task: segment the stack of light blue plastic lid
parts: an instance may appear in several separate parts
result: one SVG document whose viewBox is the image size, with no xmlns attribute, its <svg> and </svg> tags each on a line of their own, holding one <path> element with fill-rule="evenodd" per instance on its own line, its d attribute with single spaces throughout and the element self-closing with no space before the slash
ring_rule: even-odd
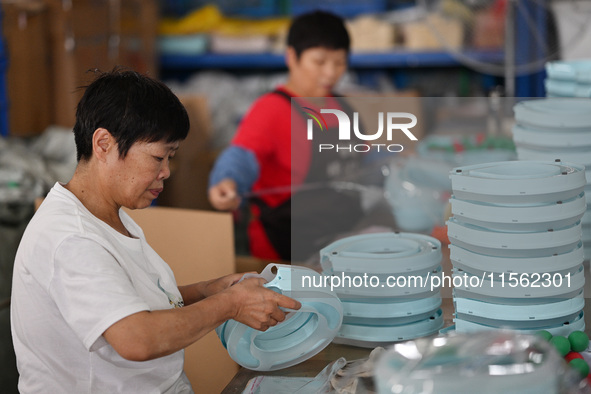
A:
<svg viewBox="0 0 591 394">
<path fill-rule="evenodd" d="M 586 211 L 584 166 L 558 161 L 508 161 L 461 167 L 451 171 L 453 196 L 450 200 L 453 215 L 448 222 L 448 236 L 450 240 L 450 259 L 453 265 L 455 317 L 455 329 L 459 332 L 470 332 L 491 329 L 507 328 L 529 333 L 544 329 L 556 335 L 564 335 L 576 330 L 584 330 L 583 308 L 584 304 L 583 288 L 585 280 L 583 267 L 584 253 L 581 238 L 581 219 Z"/>
<path fill-rule="evenodd" d="M 583 60 L 561 61 L 547 62 L 546 67 L 547 77 L 544 81 L 547 95 L 549 97 L 576 97 L 591 98 L 591 60 Z"/>
<path fill-rule="evenodd" d="M 591 135 L 591 99 L 561 98 L 550 98 L 525 101 L 517 104 L 514 108 L 516 123 L 513 129 L 513 136 L 519 160 L 552 160 L 559 159 L 565 162 L 570 162 L 580 164 L 586 167 L 586 174 L 587 184 L 585 190 L 587 205 L 587 211 L 581 220 L 582 224 L 583 238 L 586 259 L 591 259 Z M 557 63 L 552 66 L 557 69 L 561 65 Z M 591 77 L 587 77 L 591 82 Z"/>
<path fill-rule="evenodd" d="M 302 307 L 296 311 L 289 311 L 285 320 L 263 332 L 249 327 L 235 320 L 229 320 L 216 328 L 216 333 L 232 359 L 245 368 L 260 371 L 271 371 L 289 367 L 304 361 L 320 352 L 332 341 L 341 325 L 343 314 L 342 304 L 336 294 L 322 285 L 322 276 L 313 269 L 291 265 L 270 264 L 259 274 L 245 274 L 241 280 L 251 277 L 260 277 L 267 280 L 265 287 L 300 301 Z"/>
<path fill-rule="evenodd" d="M 394 342 L 412 339 L 437 333 L 443 326 L 440 289 L 438 284 L 432 285 L 431 276 L 441 276 L 441 243 L 434 238 L 425 235 L 409 233 L 376 233 L 353 236 L 341 239 L 331 244 L 320 251 L 323 274 L 330 278 L 343 305 L 343 322 L 333 342 L 371 348 L 390 344 Z"/>
</svg>

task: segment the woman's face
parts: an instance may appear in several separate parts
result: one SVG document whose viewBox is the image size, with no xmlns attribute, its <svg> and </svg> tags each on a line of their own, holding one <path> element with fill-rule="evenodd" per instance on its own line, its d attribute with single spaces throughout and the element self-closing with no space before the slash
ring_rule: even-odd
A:
<svg viewBox="0 0 591 394">
<path fill-rule="evenodd" d="M 291 78 L 293 82 L 300 90 L 298 94 L 303 97 L 326 97 L 330 96 L 333 88 L 347 70 L 347 54 L 346 50 L 342 49 L 335 50 L 321 47 L 313 47 L 305 50 L 297 57 L 293 48 L 288 49 L 287 60 Z"/>
<path fill-rule="evenodd" d="M 179 146 L 179 141 L 168 143 L 160 141 L 151 143 L 137 142 L 132 145 L 124 159 L 118 157 L 112 163 L 114 167 L 111 176 L 115 188 L 111 190 L 116 204 L 133 209 L 145 208 L 150 205 L 163 189 L 163 183 L 170 175 L 169 165 Z"/>
</svg>

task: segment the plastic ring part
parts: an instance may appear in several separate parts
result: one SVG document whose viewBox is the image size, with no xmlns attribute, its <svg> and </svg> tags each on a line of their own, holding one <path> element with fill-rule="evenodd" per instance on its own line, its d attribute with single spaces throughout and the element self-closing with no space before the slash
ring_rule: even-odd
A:
<svg viewBox="0 0 591 394">
<path fill-rule="evenodd" d="M 553 319 L 562 319 L 566 316 L 577 314 L 584 308 L 585 301 L 582 290 L 576 297 L 558 301 L 537 304 L 517 305 L 496 304 L 470 299 L 459 297 L 454 299 L 456 313 L 466 315 L 490 319 L 516 321 L 547 321 Z"/>
<path fill-rule="evenodd" d="M 567 336 L 574 331 L 585 331 L 584 313 L 582 311 L 574 320 L 554 326 L 546 327 L 538 327 L 531 329 L 519 329 L 519 333 L 530 334 L 534 334 L 542 329 L 548 331 L 553 335 L 558 335 Z M 502 323 L 498 326 L 490 326 L 476 323 L 464 320 L 465 319 L 455 318 L 455 332 L 466 333 L 476 332 L 486 330 L 496 330 L 505 328 Z"/>
<path fill-rule="evenodd" d="M 529 146 L 528 147 L 517 144 L 516 149 L 519 160 L 526 161 L 535 161 L 559 159 L 570 162 L 581 164 L 588 167 L 591 163 L 591 158 L 588 149 L 582 151 L 566 148 L 558 149 L 547 149 Z"/>
<path fill-rule="evenodd" d="M 588 149 L 591 144 L 591 130 L 587 129 L 583 131 L 569 131 L 564 129 L 548 130 L 533 129 L 518 125 L 513 126 L 513 140 L 517 145 L 546 148 L 551 149 L 561 148 Z"/>
<path fill-rule="evenodd" d="M 487 326 L 502 327 L 515 330 L 526 329 L 530 330 L 535 329 L 543 329 L 547 327 L 552 327 L 573 321 L 578 317 L 582 310 L 575 311 L 577 312 L 545 320 L 517 320 L 497 319 L 485 317 L 464 314 L 457 312 L 455 316 L 458 319 Z"/>
<path fill-rule="evenodd" d="M 453 197 L 450 200 L 453 215 L 459 221 L 474 225 L 496 230 L 513 232 L 524 231 L 543 231 L 571 226 L 581 219 L 586 211 L 586 201 L 582 193 L 575 198 L 570 200 L 532 206 L 503 206 L 459 200 Z"/>
<path fill-rule="evenodd" d="M 364 272 L 370 274 L 382 274 L 397 275 L 401 273 L 409 273 L 429 271 L 440 264 L 442 256 L 441 251 L 441 243 L 433 237 L 419 234 L 407 233 L 377 233 L 352 236 L 335 241 L 320 251 L 321 263 L 324 272 L 328 274 L 334 272 Z"/>
<path fill-rule="evenodd" d="M 570 252 L 581 240 L 581 226 L 580 222 L 572 226 L 561 229 L 550 229 L 544 232 L 530 232 L 512 233 L 500 232 L 467 224 L 462 224 L 453 217 L 448 220 L 448 236 L 451 243 L 473 252 L 501 257 L 541 257 Z"/>
<path fill-rule="evenodd" d="M 245 274 L 242 280 L 251 277 L 262 277 L 268 281 L 264 286 L 301 302 L 302 306 L 299 310 L 288 313 L 286 320 L 263 332 L 256 330 L 234 320 L 230 320 L 216 328 L 217 333 L 232 359 L 245 368 L 260 371 L 272 371 L 295 365 L 315 355 L 327 346 L 333 339 L 341 326 L 343 314 L 342 304 L 334 293 L 323 287 L 305 287 L 303 282 L 305 277 L 316 278 L 317 282 L 311 283 L 321 283 L 322 277 L 315 271 L 308 268 L 289 265 L 269 264 L 260 275 Z M 276 274 L 272 273 L 276 268 Z"/>
<path fill-rule="evenodd" d="M 573 81 L 580 83 L 591 83 L 591 62 L 588 60 L 572 60 L 568 61 L 557 61 L 547 62 L 545 66 L 546 71 L 549 78 L 560 80 Z"/>
<path fill-rule="evenodd" d="M 510 161 L 504 162 L 488 163 L 457 168 L 451 171 L 450 176 L 453 192 L 457 199 L 497 204 L 523 204 L 527 205 L 569 200 L 579 195 L 583 190 L 586 183 L 585 178 L 584 167 L 577 164 L 564 163 L 560 161 L 553 162 L 547 161 Z"/>
<path fill-rule="evenodd" d="M 402 301 L 398 299 L 393 299 L 390 303 L 388 299 L 377 302 L 366 302 L 355 300 L 342 300 L 343 310 L 343 317 L 349 317 L 353 316 L 355 317 L 372 319 L 379 318 L 399 318 L 407 316 L 411 316 L 430 312 L 439 308 L 442 302 L 439 294 L 430 297 L 414 299 L 410 301 Z"/>
<path fill-rule="evenodd" d="M 591 100 L 586 99 L 568 98 L 547 98 L 545 99 L 529 100 L 518 103 L 514 106 L 515 120 L 519 124 L 537 127 L 556 128 L 582 128 L 591 126 Z"/>
<path fill-rule="evenodd" d="M 336 343 L 370 348 L 387 345 L 399 341 L 403 341 L 434 334 L 444 325 L 442 309 L 438 309 L 434 314 L 427 319 L 410 324 L 394 326 L 375 326 L 363 325 L 343 324 L 333 342 Z"/>
<path fill-rule="evenodd" d="M 440 276 L 443 268 L 439 265 L 436 269 L 425 274 L 421 275 L 414 275 L 410 277 L 402 276 L 397 276 L 395 282 L 384 281 L 367 286 L 363 285 L 362 277 L 346 273 L 341 273 L 337 272 L 333 275 L 339 279 L 343 285 L 334 287 L 334 290 L 339 297 L 343 299 L 350 299 L 355 297 L 382 298 L 405 297 L 417 297 L 421 295 L 426 297 L 439 291 L 439 287 L 432 286 L 431 276 Z M 343 280 L 343 278 L 350 278 L 351 285 L 348 284 L 349 280 Z M 359 279 L 359 285 L 354 284 L 356 279 Z"/>
<path fill-rule="evenodd" d="M 394 317 L 390 318 L 384 317 L 373 318 L 350 316 L 352 317 L 344 316 L 342 324 L 351 325 L 365 325 L 373 327 L 376 326 L 396 326 L 412 324 L 427 319 L 439 309 L 439 306 L 430 311 L 399 317 Z"/>
<path fill-rule="evenodd" d="M 578 291 L 583 288 L 585 282 L 584 271 L 584 267 L 582 264 L 576 274 L 566 274 L 569 276 L 564 276 L 557 274 L 551 275 L 547 278 L 533 278 L 529 275 L 524 279 L 518 275 L 512 277 L 508 275 L 504 276 L 502 281 L 491 281 L 485 276 L 477 276 L 471 275 L 465 272 L 458 273 L 457 269 L 453 269 L 452 278 L 459 277 L 462 279 L 454 282 L 455 290 L 461 290 L 469 294 L 478 294 L 482 296 L 494 297 L 521 298 L 560 298 L 564 299 L 568 298 L 574 291 Z M 465 298 L 475 298 L 472 295 Z"/>
<path fill-rule="evenodd" d="M 454 267 L 468 272 L 473 275 L 487 275 L 491 273 L 509 273 L 513 272 L 518 273 L 556 273 L 565 274 L 569 272 L 575 273 L 584 260 L 583 242 L 579 242 L 575 249 L 565 253 L 540 257 L 530 257 L 512 258 L 486 255 L 475 253 L 455 245 L 449 245 L 450 253 L 450 259 Z"/>
<path fill-rule="evenodd" d="M 547 78 L 544 80 L 544 84 L 547 94 L 553 94 L 559 97 L 574 97 L 587 98 L 591 97 L 591 84 L 582 84 L 575 81 L 556 80 L 556 79 Z"/>
</svg>

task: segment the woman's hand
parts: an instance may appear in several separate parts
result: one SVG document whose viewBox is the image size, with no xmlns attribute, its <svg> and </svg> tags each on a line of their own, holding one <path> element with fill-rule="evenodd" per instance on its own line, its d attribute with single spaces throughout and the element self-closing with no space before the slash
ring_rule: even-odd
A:
<svg viewBox="0 0 591 394">
<path fill-rule="evenodd" d="M 298 310 L 301 306 L 300 302 L 269 289 L 262 286 L 267 280 L 260 278 L 248 278 L 228 288 L 227 292 L 235 306 L 233 319 L 261 331 L 265 331 L 270 327 L 274 326 L 285 319 L 286 313 L 281 308 Z"/>
<path fill-rule="evenodd" d="M 210 202 L 215 209 L 225 211 L 236 210 L 240 206 L 241 200 L 237 192 L 237 186 L 234 180 L 227 178 L 209 188 L 208 193 L 208 197 Z"/>
<path fill-rule="evenodd" d="M 236 273 L 223 276 L 219 278 L 208 281 L 203 283 L 202 293 L 204 297 L 208 297 L 218 293 L 228 288 L 236 283 L 241 279 L 244 274 L 242 273 Z"/>
</svg>

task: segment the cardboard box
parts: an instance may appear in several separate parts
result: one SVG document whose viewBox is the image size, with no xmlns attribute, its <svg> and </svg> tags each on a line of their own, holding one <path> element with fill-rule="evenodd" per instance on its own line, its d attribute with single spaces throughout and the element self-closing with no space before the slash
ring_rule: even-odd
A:
<svg viewBox="0 0 591 394">
<path fill-rule="evenodd" d="M 80 87 L 87 86 L 96 76 L 86 71 L 97 69 L 107 72 L 118 64 L 157 77 L 155 46 L 158 18 L 156 0 L 79 0 L 73 1 L 51 0 L 19 0 L 14 2 L 2 2 L 4 17 L 4 32 L 9 59 L 8 80 L 8 96 L 11 122 L 9 131 L 11 135 L 26 136 L 40 134 L 50 125 L 73 127 L 75 120 L 75 108 L 83 92 Z"/>
<path fill-rule="evenodd" d="M 147 240 L 154 249 L 171 267 L 179 285 L 189 284 L 222 276 L 234 272 L 234 246 L 231 215 L 226 213 L 209 212 L 159 207 L 151 207 L 140 210 L 127 211 L 143 230 Z M 187 348 L 185 354 L 185 371 L 196 393 L 220 393 L 238 371 L 238 366 L 229 356 L 215 332 L 211 332 Z"/>
<path fill-rule="evenodd" d="M 179 97 L 188 112 L 191 127 L 187 138 L 181 142 L 179 149 L 171 163 L 171 177 L 164 182 L 164 189 L 158 199 L 157 204 L 164 206 L 182 208 L 211 210 L 212 208 L 207 198 L 207 190 L 209 175 L 217 156 L 217 152 L 211 151 L 209 147 L 211 132 L 211 122 L 210 113 L 206 96 L 187 95 Z"/>
<path fill-rule="evenodd" d="M 80 87 L 88 85 L 96 76 L 88 70 L 110 71 L 116 66 L 124 66 L 155 77 L 157 73 L 156 68 L 155 43 L 157 28 L 157 6 L 155 0 L 122 0 L 116 1 L 98 0 L 80 0 L 70 3 L 59 0 L 45 0 L 50 5 L 54 62 L 53 77 L 56 82 L 55 91 L 55 124 L 66 127 L 72 127 L 75 120 L 75 108 L 83 93 Z"/>
<path fill-rule="evenodd" d="M 2 2 L 3 22 L 3 33 L 8 61 L 7 78 L 7 92 L 9 124 L 10 135 L 26 137 L 40 134 L 52 121 L 52 85 L 49 77 L 52 68 L 51 51 L 51 43 L 47 32 L 49 28 L 49 9 L 43 1 Z"/>
<path fill-rule="evenodd" d="M 157 66 L 158 62 L 156 50 L 157 28 L 159 20 L 159 14 L 158 3 L 153 0 L 120 0 L 120 22 L 118 26 L 119 44 L 119 57 L 118 62 L 139 72 L 156 77 L 159 75 Z"/>
<path fill-rule="evenodd" d="M 477 11 L 474 17 L 474 26 L 472 47 L 476 49 L 504 49 L 505 33 L 505 19 L 504 14 L 495 13 L 493 10 Z"/>
<path fill-rule="evenodd" d="M 404 39 L 404 46 L 410 50 L 437 50 L 446 49 L 459 50 L 463 47 L 464 31 L 462 23 L 459 19 L 443 17 L 436 14 L 429 14 L 425 20 L 401 24 L 401 28 Z"/>
</svg>

